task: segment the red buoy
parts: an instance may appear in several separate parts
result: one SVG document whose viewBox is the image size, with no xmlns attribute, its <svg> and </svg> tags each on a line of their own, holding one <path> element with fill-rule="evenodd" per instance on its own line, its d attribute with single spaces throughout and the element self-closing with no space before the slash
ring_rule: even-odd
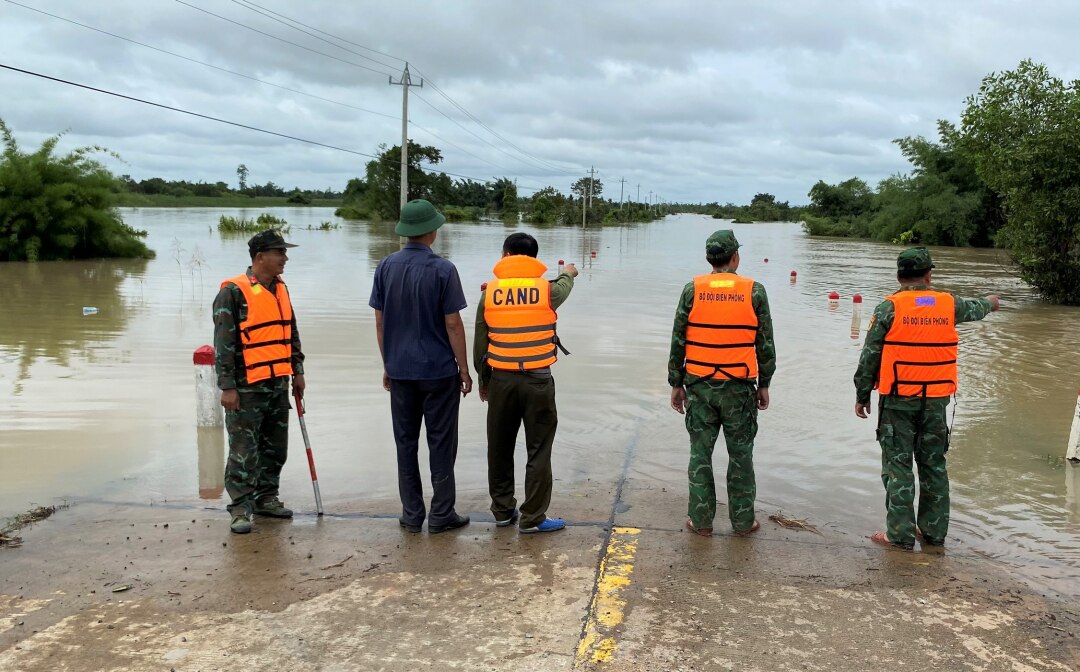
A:
<svg viewBox="0 0 1080 672">
<path fill-rule="evenodd" d="M 857 304 L 861 304 L 862 302 L 862 298 L 861 294 L 856 293 L 853 297 L 853 303 Z"/>
<path fill-rule="evenodd" d="M 592 250 L 590 254 L 591 258 L 596 258 L 597 254 L 597 252 Z"/>
<path fill-rule="evenodd" d="M 487 286 L 487 283 L 485 282 L 481 284 L 481 291 L 485 291 Z"/>
<path fill-rule="evenodd" d="M 764 263 L 768 263 L 769 259 L 767 257 L 765 258 L 764 259 Z"/>
<path fill-rule="evenodd" d="M 794 278 L 797 276 L 797 272 L 794 270 L 793 269 L 790 273 L 790 277 Z"/>
<path fill-rule="evenodd" d="M 833 291 L 828 295 L 829 300 L 832 301 L 838 301 L 840 298 L 839 292 Z"/>
</svg>

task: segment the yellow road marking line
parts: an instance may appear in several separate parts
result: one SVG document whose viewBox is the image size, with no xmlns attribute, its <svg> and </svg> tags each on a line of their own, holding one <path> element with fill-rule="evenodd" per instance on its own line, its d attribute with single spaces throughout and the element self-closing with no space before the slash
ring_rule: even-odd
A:
<svg viewBox="0 0 1080 672">
<path fill-rule="evenodd" d="M 606 663 L 612 659 L 616 650 L 615 630 L 623 622 L 626 603 L 624 592 L 631 582 L 630 577 L 633 570 L 640 528 L 614 527 L 606 552 L 601 562 L 594 594 L 576 656 L 576 666 L 590 662 Z"/>
</svg>

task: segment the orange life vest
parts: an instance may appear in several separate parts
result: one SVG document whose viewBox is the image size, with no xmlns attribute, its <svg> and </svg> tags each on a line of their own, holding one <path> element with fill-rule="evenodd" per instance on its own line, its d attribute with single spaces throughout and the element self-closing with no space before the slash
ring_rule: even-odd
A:
<svg viewBox="0 0 1080 672">
<path fill-rule="evenodd" d="M 488 282 L 485 293 L 485 320 L 488 326 L 489 340 L 486 359 L 492 369 L 524 371 L 549 367 L 557 361 L 557 349 L 561 348 L 556 333 L 557 314 L 550 305 L 550 283 L 542 277 L 547 267 L 534 258 L 524 255 L 513 255 L 502 258 L 494 268 L 495 279 Z"/>
<path fill-rule="evenodd" d="M 251 384 L 270 378 L 292 375 L 292 310 L 289 296 L 285 283 L 278 279 L 275 293 L 271 293 L 253 277 L 243 274 L 223 281 L 221 287 L 232 283 L 243 292 L 247 307 L 246 317 L 238 326 L 240 336 L 243 365 L 246 371 L 246 383 Z"/>
<path fill-rule="evenodd" d="M 717 377 L 721 379 L 755 380 L 758 372 L 755 344 L 759 323 L 752 304 L 753 279 L 729 273 L 713 273 L 694 277 L 694 299 L 686 331 L 686 373 L 707 379 Z"/>
<path fill-rule="evenodd" d="M 956 393 L 958 377 L 957 368 L 958 336 L 955 323 L 955 300 L 951 294 L 931 290 L 901 291 L 885 298 L 896 307 L 893 323 L 885 338 L 878 378 L 877 388 L 881 394 L 903 396 L 946 397 Z"/>
</svg>

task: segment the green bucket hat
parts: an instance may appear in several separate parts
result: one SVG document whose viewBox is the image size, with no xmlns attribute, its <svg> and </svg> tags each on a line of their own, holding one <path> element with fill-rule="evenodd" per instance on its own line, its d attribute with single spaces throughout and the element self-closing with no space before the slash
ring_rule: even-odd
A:
<svg viewBox="0 0 1080 672">
<path fill-rule="evenodd" d="M 898 255 L 897 260 L 897 271 L 921 272 L 930 270 L 934 268 L 929 251 L 924 247 L 918 247 L 905 250 Z"/>
<path fill-rule="evenodd" d="M 394 231 L 397 235 L 405 237 L 417 237 L 438 229 L 446 222 L 445 218 L 430 202 L 424 199 L 415 199 L 410 201 L 402 208 L 400 217 Z"/>
<path fill-rule="evenodd" d="M 706 242 L 706 259 L 711 262 L 720 260 L 730 256 L 739 249 L 740 245 L 736 239 L 733 230 L 718 230 L 709 236 Z"/>
</svg>

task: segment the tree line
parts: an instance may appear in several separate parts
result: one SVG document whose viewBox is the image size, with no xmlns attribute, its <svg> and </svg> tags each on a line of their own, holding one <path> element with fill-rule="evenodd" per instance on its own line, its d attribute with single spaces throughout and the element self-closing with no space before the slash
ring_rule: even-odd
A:
<svg viewBox="0 0 1080 672">
<path fill-rule="evenodd" d="M 240 164 L 237 169 L 238 185 L 235 189 L 225 182 L 219 181 L 212 183 L 201 181 L 192 182 L 187 180 L 168 180 L 158 177 L 153 177 L 136 181 L 129 175 L 125 174 L 118 177 L 117 187 L 128 193 L 144 195 L 165 195 L 180 198 L 191 196 L 210 197 L 242 196 L 255 197 L 287 197 L 287 203 L 309 204 L 315 199 L 342 199 L 342 192 L 328 188 L 323 190 L 294 188 L 289 191 L 271 181 L 261 184 L 248 184 L 247 179 L 249 172 L 245 164 Z"/>
<path fill-rule="evenodd" d="M 537 190 L 529 197 L 519 196 L 516 183 L 505 176 L 485 182 L 464 178 L 454 179 L 436 167 L 442 160 L 441 150 L 432 146 L 423 146 L 409 140 L 407 154 L 408 200 L 423 198 L 433 203 L 452 221 L 473 220 L 482 215 L 498 217 L 508 221 L 522 221 L 539 225 L 578 224 L 582 222 L 582 203 L 587 202 L 585 209 L 585 225 L 599 225 L 635 221 L 649 221 L 657 218 L 660 209 L 636 203 L 617 203 L 602 197 L 603 185 L 600 180 L 590 176 L 580 178 L 571 187 L 569 196 L 550 186 Z M 397 219 L 400 209 L 401 147 L 381 145 L 378 157 L 366 163 L 364 178 L 349 179 L 343 196 L 344 204 L 335 213 L 349 219 Z"/>
</svg>

